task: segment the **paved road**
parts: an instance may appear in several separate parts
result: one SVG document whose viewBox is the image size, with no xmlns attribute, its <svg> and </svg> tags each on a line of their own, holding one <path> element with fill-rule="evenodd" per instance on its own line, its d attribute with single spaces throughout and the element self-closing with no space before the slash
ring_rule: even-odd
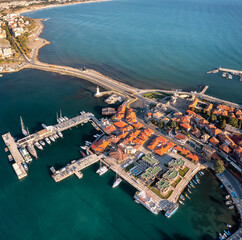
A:
<svg viewBox="0 0 242 240">
<path fill-rule="evenodd" d="M 223 174 L 226 176 L 233 186 L 235 190 L 238 195 L 239 198 L 242 199 L 242 186 L 238 180 L 227 170 L 225 170 Z"/>
</svg>

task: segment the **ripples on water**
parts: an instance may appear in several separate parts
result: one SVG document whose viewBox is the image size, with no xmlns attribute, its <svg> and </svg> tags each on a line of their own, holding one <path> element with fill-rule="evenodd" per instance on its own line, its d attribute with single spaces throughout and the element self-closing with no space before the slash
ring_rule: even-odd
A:
<svg viewBox="0 0 242 240">
<path fill-rule="evenodd" d="M 188 0 L 184 1 L 178 0 L 169 1 L 163 0 L 155 0 L 147 2 L 146 0 L 113 0 L 115 1 L 92 4 L 86 4 L 39 11 L 27 14 L 27 16 L 52 18 L 45 22 L 46 27 L 43 36 L 53 43 L 41 50 L 39 58 L 43 61 L 78 66 L 85 65 L 96 69 L 108 75 L 140 87 L 179 88 L 190 90 L 198 89 L 200 85 L 210 85 L 208 93 L 212 95 L 233 101 L 242 102 L 241 95 L 241 84 L 236 76 L 232 81 L 222 79 L 220 75 L 205 75 L 206 72 L 220 65 L 225 67 L 242 70 L 242 44 L 240 40 L 242 36 L 241 26 L 242 12 L 242 2 L 238 0 L 229 1 L 225 0 L 200 0 L 194 1 Z M 55 28 L 55 34 L 52 33 Z"/>
</svg>

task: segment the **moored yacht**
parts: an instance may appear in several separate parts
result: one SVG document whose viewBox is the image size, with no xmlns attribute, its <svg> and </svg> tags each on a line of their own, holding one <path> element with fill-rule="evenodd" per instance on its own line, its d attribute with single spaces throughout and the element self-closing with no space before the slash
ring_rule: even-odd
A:
<svg viewBox="0 0 242 240">
<path fill-rule="evenodd" d="M 34 147 L 35 145 L 38 149 L 43 150 L 43 148 L 40 144 L 39 142 L 35 142 L 34 145 Z"/>
<path fill-rule="evenodd" d="M 45 146 L 45 142 L 41 140 L 38 142 L 43 146 Z"/>
<path fill-rule="evenodd" d="M 57 132 L 58 135 L 62 138 L 63 138 L 63 134 L 61 132 Z"/>
<path fill-rule="evenodd" d="M 27 148 L 21 147 L 19 150 L 24 159 L 26 163 L 28 163 L 32 161 L 32 159 L 29 153 L 26 149 Z"/>
<path fill-rule="evenodd" d="M 158 214 L 160 210 L 160 207 L 158 206 L 157 205 L 150 196 L 151 195 L 149 195 L 144 191 L 140 191 L 142 192 L 136 192 L 135 196 L 134 197 L 136 202 L 140 203 L 144 206 L 150 211 L 154 214 Z"/>
<path fill-rule="evenodd" d="M 119 177 L 118 176 L 113 184 L 112 188 L 114 188 L 118 186 L 122 181 L 123 180 Z"/>
<path fill-rule="evenodd" d="M 227 73 L 225 72 L 223 72 L 222 77 L 226 78 L 227 77 Z"/>
<path fill-rule="evenodd" d="M 96 173 L 97 173 L 101 176 L 107 172 L 108 170 L 109 169 L 105 166 L 103 166 L 99 168 Z"/>
<path fill-rule="evenodd" d="M 56 138 L 54 139 L 58 139 L 59 137 L 59 135 L 55 133 L 53 136 Z"/>
<path fill-rule="evenodd" d="M 46 136 L 45 141 L 49 144 L 51 144 L 51 142 L 49 138 L 47 137 Z"/>
<path fill-rule="evenodd" d="M 54 142 L 55 142 L 55 138 L 53 136 L 49 136 L 49 139 Z"/>
</svg>

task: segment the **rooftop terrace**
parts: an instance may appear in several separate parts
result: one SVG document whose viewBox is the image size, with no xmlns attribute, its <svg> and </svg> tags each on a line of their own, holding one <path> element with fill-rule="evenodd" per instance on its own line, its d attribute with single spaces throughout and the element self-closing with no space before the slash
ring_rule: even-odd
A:
<svg viewBox="0 0 242 240">
<path fill-rule="evenodd" d="M 146 169 L 145 173 L 142 174 L 141 177 L 146 180 L 152 179 L 152 178 L 156 176 L 161 169 L 161 167 L 157 166 L 153 167 L 149 167 L 148 169 Z"/>
<path fill-rule="evenodd" d="M 169 180 L 171 180 L 175 178 L 178 174 L 178 172 L 174 169 L 169 169 L 164 175 L 163 173 L 163 178 Z"/>
<path fill-rule="evenodd" d="M 156 159 L 151 156 L 153 155 L 147 154 L 141 159 L 143 160 L 152 166 L 153 166 L 159 163 L 160 162 Z"/>
</svg>

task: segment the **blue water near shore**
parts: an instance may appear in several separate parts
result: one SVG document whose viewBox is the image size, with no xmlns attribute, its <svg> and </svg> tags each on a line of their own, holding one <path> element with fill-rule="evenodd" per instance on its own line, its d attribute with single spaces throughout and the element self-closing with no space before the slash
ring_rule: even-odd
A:
<svg viewBox="0 0 242 240">
<path fill-rule="evenodd" d="M 193 89 L 202 84 L 210 85 L 208 93 L 218 97 L 241 102 L 241 86 L 237 78 L 229 81 L 215 75 L 206 76 L 205 72 L 218 65 L 242 70 L 241 55 L 241 1 L 210 0 L 184 1 L 179 0 L 157 1 L 120 0 L 109 2 L 86 4 L 36 11 L 25 15 L 38 18 L 47 18 L 42 36 L 52 42 L 41 50 L 39 57 L 41 61 L 78 67 L 85 65 L 101 71 L 116 78 L 134 85 L 144 87 L 175 88 Z M 0 157 L 1 161 L 0 176 L 0 239 L 9 240 L 47 240 L 86 239 L 121 240 L 125 239 L 140 240 L 213 240 L 218 238 L 218 233 L 223 231 L 227 223 L 234 225 L 233 232 L 238 226 L 238 216 L 235 210 L 229 210 L 225 204 L 225 192 L 219 188 L 220 184 L 213 174 L 208 172 L 201 179 L 201 183 L 193 192 L 191 200 L 185 203 L 172 218 L 168 219 L 162 214 L 155 216 L 142 206 L 137 204 L 133 200 L 135 189 L 123 181 L 117 189 L 111 189 L 115 175 L 110 171 L 100 178 L 96 173 L 98 163 L 83 171 L 84 177 L 80 180 L 74 176 L 60 183 L 55 183 L 51 177 L 49 169 L 52 165 L 58 168 L 81 156 L 79 146 L 84 144 L 85 140 L 93 140 L 93 136 L 96 132 L 91 125 L 85 125 L 64 132 L 64 138 L 38 152 L 39 158 L 31 163 L 28 177 L 21 181 L 18 180 L 7 159 L 7 155 L 4 151 L 4 143 L 0 141 Z M 19 119 L 21 115 L 32 133 L 41 128 L 41 123 L 55 124 L 55 113 L 60 109 L 69 117 L 77 114 L 82 110 L 92 112 L 100 118 L 101 108 L 106 105 L 102 99 L 92 98 L 96 86 L 76 78 L 33 70 L 23 70 L 22 72 L 5 75 L 0 82 L 0 134 L 10 131 L 14 136 L 21 137 Z"/>
<path fill-rule="evenodd" d="M 173 0 L 169 1 L 165 0 L 115 0 L 110 2 L 94 3 L 49 9 L 26 14 L 28 16 L 40 18 L 49 18 L 45 23 L 45 29 L 42 36 L 51 41 L 51 45 L 44 47 L 40 52 L 40 60 L 46 62 L 65 64 L 78 67 L 83 65 L 94 68 L 106 74 L 139 87 L 174 88 L 180 88 L 188 90 L 199 90 L 200 85 L 209 85 L 208 94 L 229 100 L 242 103 L 241 91 L 242 85 L 237 77 L 230 81 L 222 78 L 220 74 L 207 76 L 206 72 L 218 66 L 240 70 L 242 69 L 242 33 L 241 28 L 242 20 L 242 2 L 238 0 Z"/>
</svg>

